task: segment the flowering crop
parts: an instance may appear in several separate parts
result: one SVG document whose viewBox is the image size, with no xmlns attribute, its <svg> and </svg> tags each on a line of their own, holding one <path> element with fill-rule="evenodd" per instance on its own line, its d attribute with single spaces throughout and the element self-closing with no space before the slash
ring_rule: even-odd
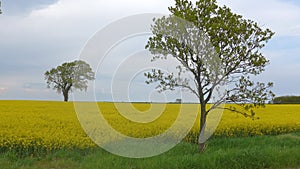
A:
<svg viewBox="0 0 300 169">
<path fill-rule="evenodd" d="M 58 149 L 63 149 L 76 148 L 83 149 L 97 146 L 87 135 L 82 128 L 77 118 L 73 103 L 38 101 L 0 101 L 0 151 L 15 151 L 23 155 L 42 154 Z M 271 135 L 291 132 L 300 131 L 300 105 L 267 105 L 265 109 L 258 109 L 256 116 L 260 119 L 254 120 L 244 117 L 235 113 L 224 111 L 221 121 L 215 132 L 214 136 L 247 136 L 271 134 Z M 173 124 L 176 119 L 180 109 L 180 105 L 176 104 L 167 104 L 163 113 L 156 119 L 152 122 L 146 124 L 134 122 L 121 116 L 113 103 L 98 103 L 101 112 L 110 125 L 119 132 L 129 136 L 143 138 L 157 135 L 164 132 Z M 196 122 L 190 133 L 186 138 L 187 141 L 193 142 L 196 140 L 199 127 L 199 123 Z M 132 104 L 136 109 L 144 111 L 148 110 L 152 106 L 149 104 Z M 189 106 L 198 106 L 192 104 Z"/>
<path fill-rule="evenodd" d="M 266 135 L 274 135 L 292 132 L 300 132 L 300 105 L 291 104 L 293 105 L 266 105 L 266 108 L 256 109 L 256 117 L 259 118 L 254 120 L 247 118 L 243 118 L 243 116 L 231 112 L 225 111 L 221 121 L 214 135 L 227 136 L 243 136 Z"/>
</svg>

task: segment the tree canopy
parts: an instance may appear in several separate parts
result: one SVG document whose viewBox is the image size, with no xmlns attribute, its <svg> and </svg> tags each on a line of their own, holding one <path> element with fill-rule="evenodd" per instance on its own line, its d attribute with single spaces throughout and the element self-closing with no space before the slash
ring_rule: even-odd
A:
<svg viewBox="0 0 300 169">
<path fill-rule="evenodd" d="M 145 83 L 158 83 L 157 87 L 160 91 L 169 90 L 173 90 L 178 87 L 187 89 L 197 96 L 201 105 L 200 126 L 200 133 L 205 130 L 206 119 L 208 114 L 222 103 L 238 103 L 241 109 L 231 106 L 224 108 L 226 109 L 240 113 L 248 117 L 254 117 L 254 108 L 264 106 L 265 101 L 275 96 L 270 89 L 273 84 L 257 82 L 252 81 L 250 77 L 258 75 L 263 72 L 265 67 L 270 62 L 260 51 L 274 34 L 270 29 L 263 29 L 255 22 L 249 19 L 245 19 L 240 15 L 234 13 L 226 6 L 221 7 L 217 5 L 216 0 L 199 0 L 194 4 L 187 0 L 176 0 L 176 5 L 168 8 L 172 15 L 160 18 L 155 18 L 152 28 L 153 36 L 149 38 L 146 48 L 154 55 L 153 60 L 162 59 L 166 59 L 172 57 L 178 60 L 179 64 L 175 65 L 178 71 L 177 73 L 167 73 L 162 70 L 154 69 L 150 72 L 144 73 L 148 79 Z M 222 93 L 218 100 L 214 102 L 213 106 L 208 110 L 205 106 L 212 100 L 213 94 L 218 90 L 218 86 L 227 86 L 226 92 Z M 199 134 L 199 147 L 200 151 L 204 150 L 204 141 L 201 134 Z M 192 79 L 187 78 L 182 75 L 186 72 L 190 72 Z"/>
<path fill-rule="evenodd" d="M 48 88 L 52 88 L 51 87 L 59 93 L 62 93 L 64 97 L 64 101 L 68 101 L 69 97 L 69 91 L 70 93 L 73 89 L 77 89 L 81 91 L 85 90 L 86 92 L 88 85 L 88 80 L 94 80 L 94 73 L 91 68 L 86 62 L 79 60 L 71 62 L 67 63 L 64 63 L 56 68 L 52 68 L 51 70 L 45 72 L 45 79 L 47 82 Z"/>
<path fill-rule="evenodd" d="M 271 101 L 275 104 L 300 104 L 300 96 L 283 96 L 279 97 L 276 97 Z"/>
</svg>

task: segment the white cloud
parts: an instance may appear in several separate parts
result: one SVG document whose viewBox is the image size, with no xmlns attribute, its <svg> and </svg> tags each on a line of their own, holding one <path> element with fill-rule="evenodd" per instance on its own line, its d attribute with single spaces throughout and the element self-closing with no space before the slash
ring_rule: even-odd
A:
<svg viewBox="0 0 300 169">
<path fill-rule="evenodd" d="M 291 28 L 291 33 L 297 36 L 300 36 L 300 24 L 297 25 Z"/>
<path fill-rule="evenodd" d="M 276 36 L 296 35 L 300 33 L 299 29 L 300 17 L 300 7 L 293 3 L 282 0 L 250 0 L 252 1 L 246 0 L 238 0 L 240 1 L 232 0 L 218 0 L 219 4 L 225 5 L 231 8 L 235 12 L 247 18 L 252 19 L 257 22 L 262 26 L 269 28 L 276 32 Z"/>
<path fill-rule="evenodd" d="M 5 78 L 0 80 L 1 85 L 0 92 L 5 90 L 11 94 L 6 97 L 20 96 L 20 90 L 23 90 L 21 84 L 29 82 L 44 83 L 43 78 L 43 73 L 50 68 L 56 66 L 64 61 L 69 61 L 75 59 L 79 54 L 81 49 L 85 43 L 94 33 L 108 24 L 121 18 L 135 14 L 146 13 L 160 13 L 164 14 L 168 13 L 167 7 L 174 5 L 174 0 L 76 0 L 61 0 L 45 8 L 33 10 L 29 15 L 23 16 L 0 16 L 0 41 L 1 59 L 7 63 L 11 64 L 16 63 L 13 70 L 20 73 L 10 78 Z M 235 12 L 240 14 L 247 18 L 257 21 L 260 25 L 271 29 L 276 32 L 276 36 L 300 36 L 300 6 L 283 0 L 238 0 L 218 0 L 219 4 L 228 6 Z M 287 48 L 285 52 L 280 52 L 274 47 L 268 45 L 268 50 L 271 50 L 278 57 L 272 57 L 272 61 L 278 58 L 285 58 L 280 60 L 285 67 L 289 67 L 296 70 L 298 67 L 287 62 L 291 56 L 299 53 L 300 49 L 298 48 L 291 50 Z M 59 97 L 61 95 L 56 95 L 54 91 L 48 90 L 49 94 L 44 96 L 52 98 Z M 272 70 L 281 69 L 276 67 L 281 65 L 276 64 L 271 61 Z M 10 71 L 2 68 L 2 72 L 10 74 Z M 29 94 L 25 92 L 22 95 L 25 99 Z M 282 78 L 273 74 L 272 77 L 280 79 Z M 279 39 L 274 39 L 275 42 L 282 43 Z M 30 96 L 39 98 L 38 94 Z M 23 69 L 23 65 L 29 65 Z M 38 65 L 33 69 L 33 65 Z"/>
<path fill-rule="evenodd" d="M 174 3 L 172 0 L 163 0 L 165 1 L 157 0 L 125 0 L 127 1 L 121 0 L 105 0 L 107 1 L 101 0 L 98 1 L 94 0 L 60 0 L 60 1 L 46 8 L 39 10 L 33 11 L 30 16 L 36 17 L 55 18 L 59 18 L 78 19 L 83 18 L 87 19 L 86 16 L 93 18 L 103 19 L 115 19 L 118 17 L 123 17 L 129 15 L 141 13 L 155 12 L 166 13 L 167 11 L 167 7 Z"/>
</svg>

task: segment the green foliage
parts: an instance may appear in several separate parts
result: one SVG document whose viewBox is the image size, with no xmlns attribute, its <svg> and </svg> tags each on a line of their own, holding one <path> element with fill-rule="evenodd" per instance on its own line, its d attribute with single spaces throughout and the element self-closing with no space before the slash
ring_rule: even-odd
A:
<svg viewBox="0 0 300 169">
<path fill-rule="evenodd" d="M 289 137 L 287 136 L 296 136 L 296 134 L 288 134 L 290 135 L 270 136 L 265 136 L 242 138 L 216 138 L 209 141 L 207 151 L 202 154 L 198 154 L 196 145 L 183 142 L 181 143 L 171 150 L 161 155 L 155 157 L 140 159 L 130 159 L 113 155 L 99 148 L 95 149 L 79 150 L 75 149 L 71 150 L 59 150 L 40 157 L 32 157 L 30 156 L 19 158 L 13 152 L 0 153 L 0 165 L 2 169 L 22 168 L 26 169 L 39 168 L 71 168 L 120 168 L 124 169 L 143 168 L 152 169 L 160 168 L 171 169 L 178 168 L 182 169 L 201 168 L 213 168 L 220 169 L 243 168 L 247 169 L 260 168 L 300 168 L 300 143 L 297 138 Z"/>
<path fill-rule="evenodd" d="M 261 29 L 258 24 L 252 20 L 244 19 L 241 15 L 235 14 L 226 6 L 221 7 L 217 5 L 216 0 L 202 0 L 198 1 L 194 4 L 187 0 L 176 0 L 175 6 L 169 8 L 171 15 L 167 17 L 156 18 L 152 27 L 152 32 L 154 36 L 150 37 L 146 46 L 154 56 L 153 60 L 161 59 L 165 59 L 171 56 L 179 61 L 177 67 L 178 73 L 166 73 L 161 70 L 156 69 L 144 74 L 148 79 L 145 83 L 158 83 L 157 87 L 160 91 L 169 90 L 173 90 L 178 87 L 187 89 L 197 96 L 201 105 L 207 104 L 212 98 L 213 92 L 218 91 L 218 86 L 227 86 L 227 92 L 222 95 L 212 108 L 201 112 L 204 119 L 210 111 L 225 102 L 230 103 L 238 103 L 244 108 L 243 112 L 233 108 L 231 110 L 249 117 L 254 117 L 253 109 L 264 105 L 266 101 L 274 97 L 273 92 L 269 89 L 274 85 L 270 83 L 253 82 L 250 77 L 258 75 L 264 71 L 265 66 L 269 64 L 269 61 L 260 51 L 274 34 L 270 29 Z M 193 79 L 188 79 L 183 76 L 184 72 L 189 72 Z"/>
<path fill-rule="evenodd" d="M 300 96 L 283 96 L 279 97 L 275 97 L 272 102 L 275 104 L 300 104 Z"/>
<path fill-rule="evenodd" d="M 86 62 L 79 60 L 78 61 L 74 61 L 69 63 L 64 63 L 56 68 L 52 68 L 50 71 L 46 71 L 45 74 L 45 79 L 47 82 L 48 88 L 52 88 L 51 87 L 59 93 L 63 93 L 65 102 L 66 101 L 68 101 L 68 96 L 69 92 L 73 89 L 78 89 L 81 91 L 85 90 L 86 92 L 87 88 L 88 80 L 94 80 L 94 73 L 90 67 Z"/>
</svg>

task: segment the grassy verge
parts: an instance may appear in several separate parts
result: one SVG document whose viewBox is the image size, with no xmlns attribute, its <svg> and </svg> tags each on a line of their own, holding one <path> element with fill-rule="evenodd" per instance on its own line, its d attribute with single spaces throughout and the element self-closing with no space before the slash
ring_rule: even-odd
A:
<svg viewBox="0 0 300 169">
<path fill-rule="evenodd" d="M 60 150 L 47 155 L 43 157 L 33 157 L 17 158 L 15 154 L 11 152 L 8 152 L 0 154 L 0 163 L 1 169 L 7 169 L 20 168 L 24 169 L 57 168 L 71 169 L 76 168 L 82 169 L 91 168 L 111 169 L 115 168 L 130 169 L 153 169 L 159 168 L 170 169 L 180 169 L 184 168 L 188 169 L 197 168 L 221 168 L 219 169 L 246 168 L 252 169 L 259 168 L 300 168 L 300 133 L 289 134 L 276 136 L 261 136 L 241 138 L 215 138 L 210 140 L 206 151 L 201 154 L 197 153 L 197 146 L 189 143 L 181 143 L 173 149 L 161 155 L 154 157 L 142 159 L 131 159 L 113 155 L 99 148 L 84 151 L 80 150 Z"/>
</svg>

